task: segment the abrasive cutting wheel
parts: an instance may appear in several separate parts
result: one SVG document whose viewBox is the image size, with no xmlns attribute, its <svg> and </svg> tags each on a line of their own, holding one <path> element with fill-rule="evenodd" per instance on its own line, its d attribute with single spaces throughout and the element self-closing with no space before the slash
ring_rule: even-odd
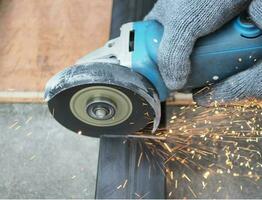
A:
<svg viewBox="0 0 262 200">
<path fill-rule="evenodd" d="M 90 136 L 97 137 L 108 134 L 129 134 L 142 129 L 150 123 L 154 121 L 154 127 L 157 127 L 160 119 L 160 103 L 157 95 L 154 89 L 151 85 L 145 78 L 125 67 L 120 66 L 116 64 L 102 63 L 89 63 L 87 64 L 80 64 L 66 69 L 55 76 L 49 81 L 46 87 L 45 99 L 48 101 L 49 110 L 57 121 L 69 129 L 75 132 Z"/>
</svg>

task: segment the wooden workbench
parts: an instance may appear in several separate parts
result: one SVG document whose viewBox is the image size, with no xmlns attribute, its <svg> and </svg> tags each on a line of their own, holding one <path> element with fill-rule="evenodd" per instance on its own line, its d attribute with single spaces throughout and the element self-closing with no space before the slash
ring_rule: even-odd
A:
<svg viewBox="0 0 262 200">
<path fill-rule="evenodd" d="M 72 64 L 79 58 L 89 52 L 101 46 L 108 40 L 110 27 L 112 0 L 0 0 L 0 68 L 0 102 L 22 102 L 31 101 L 36 102 L 42 100 L 43 91 L 46 81 L 53 75 L 67 66 Z"/>
</svg>

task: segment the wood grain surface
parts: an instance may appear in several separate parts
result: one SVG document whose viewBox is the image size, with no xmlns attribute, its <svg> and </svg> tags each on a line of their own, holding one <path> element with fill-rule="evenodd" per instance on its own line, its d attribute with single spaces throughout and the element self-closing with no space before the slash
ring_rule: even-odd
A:
<svg viewBox="0 0 262 200">
<path fill-rule="evenodd" d="M 79 58 L 89 52 L 101 46 L 108 40 L 110 27 L 111 18 L 112 0 L 0 0 L 0 90 L 3 95 L 0 101 L 8 101 L 8 95 L 17 92 L 21 95 L 25 92 L 30 92 L 31 99 L 34 92 L 38 93 L 43 91 L 46 81 L 53 75 L 67 66 L 72 64 Z M 20 100 L 13 95 L 13 101 Z"/>
</svg>

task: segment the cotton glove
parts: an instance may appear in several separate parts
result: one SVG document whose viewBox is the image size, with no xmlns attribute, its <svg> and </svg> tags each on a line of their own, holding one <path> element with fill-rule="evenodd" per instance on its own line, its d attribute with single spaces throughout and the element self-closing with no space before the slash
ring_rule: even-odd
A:
<svg viewBox="0 0 262 200">
<path fill-rule="evenodd" d="M 258 61 L 253 67 L 249 69 L 231 77 L 224 81 L 211 87 L 207 90 L 203 90 L 202 92 L 198 93 L 194 96 L 195 101 L 199 104 L 204 106 L 208 106 L 215 102 L 215 103 L 219 104 L 223 104 L 234 103 L 237 101 L 249 100 L 250 99 L 262 100 L 262 61 Z M 253 0 L 249 7 L 249 13 L 251 17 L 258 27 L 262 29 L 262 0 Z"/>
<path fill-rule="evenodd" d="M 158 55 L 158 64 L 161 75 L 167 87 L 171 90 L 181 90 L 186 83 L 190 70 L 190 58 L 195 42 L 198 38 L 208 34 L 220 28 L 224 24 L 239 14 L 243 10 L 247 8 L 251 1 L 249 0 L 158 0 L 151 12 L 146 16 L 145 20 L 156 20 L 162 24 L 164 28 L 164 33 L 160 45 Z"/>
</svg>

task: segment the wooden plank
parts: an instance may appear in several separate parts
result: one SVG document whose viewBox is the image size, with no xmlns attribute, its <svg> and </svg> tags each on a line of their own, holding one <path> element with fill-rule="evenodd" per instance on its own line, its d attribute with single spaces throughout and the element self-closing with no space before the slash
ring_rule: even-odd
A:
<svg viewBox="0 0 262 200">
<path fill-rule="evenodd" d="M 1 93 L 6 95 L 9 91 L 22 92 L 42 92 L 46 82 L 50 77 L 67 66 L 73 64 L 78 58 L 95 49 L 101 46 L 108 40 L 110 27 L 111 18 L 112 0 L 46 0 L 42 1 L 38 0 L 0 0 L 0 64 L 1 68 L 0 73 L 0 89 Z M 23 98 L 13 96 L 12 100 L 19 100 L 23 101 Z M 3 95 L 2 101 L 9 98 Z"/>
<path fill-rule="evenodd" d="M 44 98 L 43 100 L 44 94 L 43 92 L 25 92 L 9 91 L 5 92 L 7 91 L 1 92 L 0 90 L 0 103 L 32 103 L 44 103 Z"/>
</svg>

